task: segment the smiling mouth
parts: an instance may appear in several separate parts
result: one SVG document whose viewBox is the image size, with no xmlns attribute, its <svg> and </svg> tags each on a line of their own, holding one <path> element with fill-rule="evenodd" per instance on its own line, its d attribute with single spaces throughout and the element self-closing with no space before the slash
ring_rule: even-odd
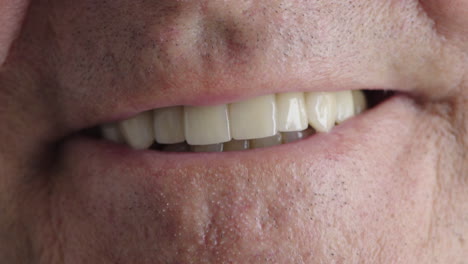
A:
<svg viewBox="0 0 468 264">
<path fill-rule="evenodd" d="M 177 106 L 154 109 L 136 115 L 122 121 L 100 125 L 101 138 L 121 144 L 125 144 L 136 150 L 149 149 L 164 152 L 211 152 L 244 151 L 250 149 L 264 148 L 298 141 L 318 133 L 328 133 L 336 126 L 368 109 L 369 103 L 375 105 L 376 91 L 366 93 L 360 89 L 335 92 L 293 92 L 273 94 L 256 97 L 237 102 L 212 106 Z M 380 95 L 378 101 L 392 94 L 387 92 L 385 96 Z"/>
</svg>

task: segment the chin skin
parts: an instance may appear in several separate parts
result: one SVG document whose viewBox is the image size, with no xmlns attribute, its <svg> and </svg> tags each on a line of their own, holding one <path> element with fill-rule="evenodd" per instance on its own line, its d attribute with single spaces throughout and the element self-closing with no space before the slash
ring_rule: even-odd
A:
<svg viewBox="0 0 468 264">
<path fill-rule="evenodd" d="M 97 157 L 105 155 L 101 150 L 87 148 L 95 142 L 73 143 L 65 147 L 63 165 L 57 176 L 68 175 L 56 182 L 55 190 L 51 197 L 54 217 L 49 225 L 57 229 L 65 263 L 88 263 L 98 259 L 108 264 L 120 261 L 146 263 L 348 263 L 429 263 L 435 255 L 434 217 L 446 217 L 434 208 L 435 199 L 441 199 L 435 192 L 437 176 L 438 146 L 432 143 L 431 131 L 440 129 L 426 120 L 423 112 L 406 99 L 397 102 L 389 103 L 374 113 L 369 113 L 356 120 L 355 124 L 348 123 L 329 135 L 323 135 L 325 143 L 310 144 L 305 142 L 279 147 L 277 151 L 260 150 L 257 156 L 245 154 L 226 160 L 212 156 L 211 165 L 203 164 L 196 159 L 167 165 L 147 163 L 141 159 L 122 158 L 128 162 L 123 166 L 109 166 L 104 169 Z M 335 146 L 325 154 L 313 151 L 328 146 Z M 462 249 L 451 244 L 448 249 L 453 253 Z M 422 136 L 428 139 L 422 144 L 416 139 Z M 378 120 L 383 112 L 387 113 L 383 122 Z M 117 154 L 109 160 L 120 160 Z"/>
<path fill-rule="evenodd" d="M 111 2 L 79 1 L 38 1 L 30 5 L 21 33 L 13 44 L 0 40 L 0 47 L 8 57 L 0 71 L 0 256 L 7 263 L 390 263 L 463 263 L 468 257 L 468 165 L 467 78 L 466 13 L 468 1 L 357 1 L 352 4 L 330 1 L 257 1 L 250 3 L 203 1 L 182 2 L 162 1 L 120 1 Z M 332 132 L 292 144 L 229 155 L 196 154 L 189 157 L 132 151 L 119 146 L 71 135 L 78 130 L 152 108 L 186 103 L 209 104 L 262 94 L 284 91 L 292 86 L 298 90 L 383 89 L 399 90 L 402 94 L 339 126 Z"/>
</svg>

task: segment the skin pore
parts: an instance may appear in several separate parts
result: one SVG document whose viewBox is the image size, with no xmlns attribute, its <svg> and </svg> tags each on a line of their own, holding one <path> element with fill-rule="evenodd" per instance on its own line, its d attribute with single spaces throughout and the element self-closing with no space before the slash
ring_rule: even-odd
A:
<svg viewBox="0 0 468 264">
<path fill-rule="evenodd" d="M 468 259 L 468 134 L 468 0 L 292 1 L 288 0 L 224 1 L 121 0 L 107 1 L 38 0 L 30 1 L 0 0 L 0 216 L 0 258 L 7 263 L 463 263 Z M 139 151 L 76 135 L 79 131 L 155 108 L 178 105 L 214 105 L 265 94 L 288 91 L 347 90 L 352 89 L 394 90 L 399 95 L 325 134 L 317 134 L 316 138 L 274 148 L 219 155 L 193 154 L 189 156 Z"/>
</svg>

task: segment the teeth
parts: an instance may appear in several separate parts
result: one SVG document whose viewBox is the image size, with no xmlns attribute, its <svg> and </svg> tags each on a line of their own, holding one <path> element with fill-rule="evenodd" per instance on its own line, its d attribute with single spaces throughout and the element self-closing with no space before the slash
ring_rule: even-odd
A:
<svg viewBox="0 0 468 264">
<path fill-rule="evenodd" d="M 341 91 L 339 92 L 328 92 L 286 93 L 262 96 L 227 105 L 207 106 L 180 106 L 163 108 L 145 112 L 117 124 L 108 124 L 101 126 L 102 135 L 105 139 L 119 143 L 125 142 L 135 149 L 144 149 L 149 148 L 166 152 L 207 152 L 240 151 L 250 149 L 269 147 L 301 140 L 317 132 L 328 132 L 336 125 L 367 109 L 367 103 L 363 91 Z"/>
<path fill-rule="evenodd" d="M 163 144 L 171 144 L 180 143 L 185 141 L 184 126 L 184 111 L 183 107 L 179 106 L 180 107 L 171 107 L 158 109 L 154 110 L 154 128 L 155 138 L 158 143 Z"/>
<path fill-rule="evenodd" d="M 214 144 L 210 145 L 204 145 L 198 146 L 200 145 L 191 146 L 191 151 L 194 152 L 222 152 L 223 150 L 223 144 Z"/>
<path fill-rule="evenodd" d="M 118 143 L 123 143 L 126 141 L 125 140 L 118 127 L 116 124 L 106 124 L 101 127 L 102 134 L 105 139 Z"/>
<path fill-rule="evenodd" d="M 232 137 L 237 140 L 243 140 L 268 137 L 275 135 L 277 133 L 276 118 L 276 108 L 275 95 L 267 95 L 236 103 L 230 104 L 230 120 Z"/>
<path fill-rule="evenodd" d="M 307 113 L 309 123 L 316 131 L 321 132 L 328 132 L 332 129 L 334 125 L 336 120 L 337 104 L 335 95 L 333 93 L 321 92 L 310 92 L 305 94 L 306 99 Z"/>
<path fill-rule="evenodd" d="M 303 139 L 308 137 L 314 133 L 313 129 L 309 129 L 311 128 L 301 131 L 289 132 L 285 132 L 281 133 L 282 135 L 282 143 L 284 144 L 289 143 Z"/>
<path fill-rule="evenodd" d="M 299 131 L 303 130 L 307 128 L 308 124 L 305 106 L 304 93 L 282 93 L 276 95 L 276 103 L 278 111 L 277 117 L 277 121 L 278 131 L 282 132 Z"/>
<path fill-rule="evenodd" d="M 220 105 L 218 106 L 202 106 L 196 107 L 190 106 L 186 106 L 184 110 L 185 114 L 185 137 L 189 145 L 210 145 L 230 141 L 231 137 L 229 125 L 227 105 Z"/>
<path fill-rule="evenodd" d="M 279 133 L 275 135 L 270 137 L 263 138 L 251 140 L 251 149 L 255 149 L 262 148 L 271 147 L 276 145 L 280 145 L 282 142 L 282 137 L 281 133 Z"/>
<path fill-rule="evenodd" d="M 250 148 L 250 141 L 246 140 L 232 140 L 230 141 L 225 143 L 224 146 L 224 151 L 239 151 L 246 150 Z"/>
<path fill-rule="evenodd" d="M 355 115 L 362 113 L 366 108 L 367 110 L 367 102 L 365 96 L 363 92 L 359 90 L 355 90 L 351 93 L 353 94 L 354 104 L 354 111 Z"/>
<path fill-rule="evenodd" d="M 145 149 L 150 147 L 154 143 L 152 112 L 144 112 L 127 120 L 120 122 L 119 126 L 124 137 L 127 143 L 128 144 L 135 149 Z"/>
<path fill-rule="evenodd" d="M 341 91 L 334 94 L 336 95 L 337 113 L 336 122 L 339 124 L 354 116 L 354 104 L 353 95 L 351 91 Z"/>
</svg>

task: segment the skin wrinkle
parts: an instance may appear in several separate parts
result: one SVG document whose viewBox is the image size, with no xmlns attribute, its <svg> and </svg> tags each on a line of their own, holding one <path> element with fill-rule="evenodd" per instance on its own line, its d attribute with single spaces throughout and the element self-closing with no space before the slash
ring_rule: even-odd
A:
<svg viewBox="0 0 468 264">
<path fill-rule="evenodd" d="M 449 45 L 454 49 L 459 51 L 461 55 L 459 60 L 468 64 L 468 50 L 464 39 L 468 35 L 462 30 L 456 30 L 454 34 L 447 35 L 450 31 L 446 28 L 455 27 L 459 27 L 464 17 L 468 17 L 464 13 L 468 14 L 465 7 L 468 7 L 467 1 L 460 1 L 458 0 L 452 1 L 443 6 L 440 2 L 429 0 L 431 1 L 417 1 L 423 11 L 425 16 L 431 20 L 434 26 L 434 32 L 439 35 L 439 36 L 443 42 Z M 455 94 L 457 90 L 459 93 L 463 93 L 463 90 L 466 86 L 466 80 L 468 79 L 466 70 L 461 67 L 460 66 L 459 81 L 454 84 L 453 94 Z M 448 12 L 444 12 L 440 10 L 448 10 Z M 460 22 L 456 20 L 460 18 Z M 445 21 L 441 18 L 444 17 Z"/>
<path fill-rule="evenodd" d="M 419 4 L 424 11 L 434 22 L 435 30 L 439 35 L 452 40 L 454 42 L 461 47 L 461 49 L 466 51 L 467 44 L 466 43 L 467 35 L 466 24 L 468 20 L 466 18 L 468 13 L 467 9 L 468 5 L 467 1 L 459 0 L 451 1 L 446 3 L 430 0 L 428 1 L 418 1 Z"/>
<path fill-rule="evenodd" d="M 466 119 L 460 119 L 459 114 L 464 115 L 463 111 L 457 111 L 452 107 L 447 107 L 444 105 L 441 112 L 439 109 L 435 110 L 441 118 L 439 123 L 447 126 L 446 130 L 438 130 L 440 134 L 445 133 L 449 133 L 444 137 L 440 136 L 437 145 L 438 148 L 444 148 L 450 144 L 444 141 L 448 140 L 453 141 L 452 145 L 459 146 L 455 151 L 447 152 L 452 154 L 447 157 L 440 155 L 437 162 L 439 172 L 444 172 L 446 173 L 438 175 L 436 188 L 433 193 L 437 196 L 450 197 L 449 201 L 463 200 L 463 195 L 466 195 L 466 188 L 460 187 L 466 185 L 466 181 L 467 169 L 463 167 L 467 160 L 466 154 L 467 144 L 463 142 L 466 137 L 466 129 L 463 129 L 466 125 Z M 457 204 L 453 202 L 446 202 L 434 199 L 433 219 L 436 223 L 432 225 L 429 235 L 435 240 L 441 242 L 444 247 L 432 245 L 435 253 L 455 247 L 464 247 L 462 234 L 461 238 L 456 244 L 448 243 L 442 239 L 446 234 L 450 234 L 455 240 L 461 233 L 454 231 L 455 226 L 464 226 L 465 229 L 468 225 L 466 212 L 468 212 L 466 203 Z M 445 226 L 438 224 L 442 221 L 439 212 L 446 209 L 450 208 L 449 220 Z M 460 223 L 454 223 L 453 219 L 465 219 Z M 454 105 L 459 107 L 466 104 L 460 104 L 455 103 Z M 457 124 L 455 120 L 465 120 Z M 447 186 L 456 186 L 448 190 Z M 462 103 L 467 99 L 461 98 Z M 455 132 L 456 131 L 461 132 L 461 135 Z M 450 261 L 454 262 L 457 260 L 453 259 Z M 460 128 L 455 130 L 455 127 Z"/>
<path fill-rule="evenodd" d="M 417 5 L 410 1 L 393 1 L 390 9 L 388 2 L 359 2 L 348 3 L 325 1 L 299 9 L 286 1 L 270 1 L 267 5 L 279 5 L 277 12 L 263 16 L 271 8 L 260 8 L 246 19 L 242 15 L 234 16 L 225 27 L 235 29 L 212 32 L 214 49 L 205 50 L 229 57 L 244 59 L 242 65 L 225 67 L 215 61 L 201 60 L 199 49 L 191 49 L 190 44 L 205 39 L 198 30 L 207 28 L 198 24 L 190 28 L 190 21 L 198 21 L 196 8 L 185 2 L 157 1 L 168 6 L 171 19 L 159 18 L 152 1 L 79 1 L 39 1 L 31 9 L 31 16 L 6 65 L 0 71 L 0 119 L 9 129 L 1 129 L 0 182 L 0 205 L 16 204 L 17 209 L 0 214 L 0 233 L 9 232 L 18 238 L 17 247 L 11 250 L 8 237 L 0 236 L 0 257 L 11 263 L 22 263 L 20 257 L 29 257 L 24 263 L 127 262 L 154 263 L 222 263 L 246 257 L 243 263 L 457 263 L 466 259 L 467 206 L 466 153 L 466 84 L 460 72 L 467 70 L 462 47 L 450 39 L 439 41 L 440 36 L 429 37 L 432 29 L 412 10 Z M 331 135 L 341 148 L 320 164 L 314 164 L 315 151 L 291 146 L 291 156 L 285 158 L 265 156 L 207 168 L 195 163 L 185 167 L 153 169 L 149 178 L 143 164 L 131 162 L 127 167 L 101 168 L 102 153 L 90 148 L 67 148 L 68 139 L 61 146 L 56 168 L 37 167 L 38 157 L 53 155 L 48 142 L 78 128 L 108 118 L 110 109 L 142 110 L 139 104 L 155 100 L 175 101 L 182 93 L 212 95 L 230 86 L 247 93 L 246 82 L 268 88 L 273 82 L 253 82 L 271 74 L 283 77 L 285 72 L 300 72 L 296 78 L 313 73 L 314 78 L 306 81 L 318 86 L 318 78 L 346 84 L 355 81 L 356 69 L 378 68 L 391 53 L 395 69 L 390 80 L 408 72 L 402 86 L 420 86 L 419 96 L 425 96 L 425 102 L 398 104 L 372 126 L 360 120 L 355 129 Z M 382 51 L 377 58 L 357 51 L 373 49 L 377 45 Z M 175 26 L 181 19 L 179 35 L 155 24 Z M 55 11 L 45 22 L 40 13 L 48 8 L 50 3 Z M 279 22 L 262 26 L 262 18 L 283 17 Z M 212 14 L 227 12 L 222 6 L 213 4 Z M 228 41 L 239 42 L 247 51 L 229 46 Z M 16 175 L 27 175 L 34 184 L 28 185 Z M 367 26 L 352 31 L 355 19 Z M 10 231 L 7 222 L 24 224 Z M 190 78 L 202 78 L 201 83 L 189 84 Z M 421 46 L 422 51 L 412 53 L 411 46 Z M 304 37 L 305 26 L 310 26 L 312 33 Z M 395 39 L 408 41 L 409 45 L 400 45 Z M 157 45 L 153 38 L 166 35 Z M 50 236 L 55 233 L 62 235 L 54 241 Z M 300 12 L 312 15 L 301 20 Z M 404 19 L 391 16 L 398 11 Z M 246 54 L 252 54 L 252 61 L 245 60 Z M 156 57 L 165 52 L 165 61 Z M 398 34 L 402 26 L 406 34 Z M 438 84 L 423 88 L 428 83 Z"/>
</svg>

